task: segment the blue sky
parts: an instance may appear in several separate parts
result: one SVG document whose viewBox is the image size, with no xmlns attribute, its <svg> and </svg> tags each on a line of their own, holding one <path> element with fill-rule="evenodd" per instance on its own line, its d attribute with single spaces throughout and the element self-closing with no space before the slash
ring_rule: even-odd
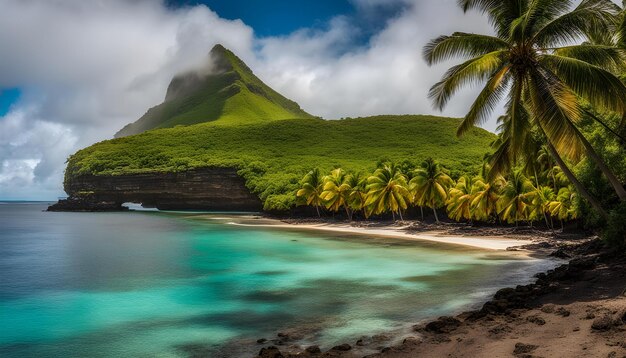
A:
<svg viewBox="0 0 626 358">
<path fill-rule="evenodd" d="M 176 7 L 183 6 L 193 6 L 199 4 L 204 4 L 216 12 L 223 18 L 230 19 L 240 19 L 253 28 L 258 36 L 270 36 L 285 35 L 299 29 L 320 26 L 324 26 L 327 21 L 336 15 L 352 15 L 355 11 L 354 7 L 348 0 L 275 0 L 271 1 L 263 0 L 170 0 L 167 5 Z"/>
<path fill-rule="evenodd" d="M 0 89 L 0 117 L 4 116 L 9 110 L 13 104 L 17 102 L 22 92 L 17 88 L 10 88 L 8 89 Z"/>
</svg>

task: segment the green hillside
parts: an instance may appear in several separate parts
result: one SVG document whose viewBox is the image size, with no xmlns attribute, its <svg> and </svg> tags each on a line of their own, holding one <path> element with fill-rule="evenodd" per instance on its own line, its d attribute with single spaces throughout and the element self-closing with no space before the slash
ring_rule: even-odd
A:
<svg viewBox="0 0 626 358">
<path fill-rule="evenodd" d="M 150 109 L 137 121 L 126 126 L 114 136 L 121 137 L 137 134 L 152 129 L 173 127 L 179 125 L 191 125 L 206 122 L 217 124 L 244 124 L 252 122 L 299 118 L 311 118 L 312 116 L 302 110 L 298 104 L 284 97 L 265 84 L 234 54 L 220 45 L 216 45 L 210 52 L 206 69 L 189 72 L 177 76 L 170 82 L 164 103 Z"/>
<path fill-rule="evenodd" d="M 495 136 L 487 131 L 476 128 L 462 138 L 456 138 L 455 131 L 461 120 L 428 116 L 379 116 L 375 117 L 329 121 L 318 119 L 296 119 L 223 126 L 209 123 L 154 130 L 137 135 L 105 141 L 82 150 L 70 157 L 66 173 L 66 181 L 79 174 L 116 175 L 144 172 L 182 171 L 192 168 L 213 166 L 222 167 L 236 167 L 247 182 L 247 186 L 265 202 L 266 209 L 286 209 L 294 204 L 297 183 L 306 172 L 315 167 L 328 171 L 336 166 L 353 171 L 372 171 L 380 160 L 420 162 L 429 156 L 438 160 L 455 174 L 463 172 L 477 172 L 483 157 Z"/>
</svg>

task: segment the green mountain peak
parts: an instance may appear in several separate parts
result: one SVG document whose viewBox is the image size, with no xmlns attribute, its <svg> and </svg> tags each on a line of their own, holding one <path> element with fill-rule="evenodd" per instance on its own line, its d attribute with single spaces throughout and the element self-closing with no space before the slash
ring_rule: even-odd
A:
<svg viewBox="0 0 626 358">
<path fill-rule="evenodd" d="M 260 80 L 245 63 L 229 50 L 219 44 L 210 51 L 206 64 L 202 68 L 176 75 L 168 86 L 164 102 L 150 109 L 137 121 L 126 126 L 115 134 L 117 138 L 141 133 L 148 130 L 209 122 L 221 125 L 234 125 L 288 119 L 311 118 L 312 116 L 301 109 L 297 103 L 288 99 L 272 89 Z"/>
</svg>

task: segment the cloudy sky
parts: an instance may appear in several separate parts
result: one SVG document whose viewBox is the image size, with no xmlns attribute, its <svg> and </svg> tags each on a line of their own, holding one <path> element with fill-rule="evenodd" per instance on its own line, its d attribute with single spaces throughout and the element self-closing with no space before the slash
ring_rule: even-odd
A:
<svg viewBox="0 0 626 358">
<path fill-rule="evenodd" d="M 221 43 L 236 53 L 269 85 L 300 104 L 308 112 L 330 119 L 380 114 L 437 114 L 427 99 L 428 88 L 439 79 L 446 66 L 429 68 L 421 58 L 422 46 L 433 37 L 455 31 L 489 32 L 487 21 L 478 14 L 463 15 L 456 5 L 456 0 L 172 0 L 0 0 L 0 199 L 50 200 L 63 195 L 62 178 L 66 158 L 78 149 L 108 138 L 126 124 L 139 118 L 148 108 L 161 102 L 171 76 L 203 59 L 214 44 Z M 472 91 L 457 95 L 443 114 L 449 116 L 462 116 L 471 102 Z M 483 126 L 494 131 L 494 120 Z"/>
</svg>

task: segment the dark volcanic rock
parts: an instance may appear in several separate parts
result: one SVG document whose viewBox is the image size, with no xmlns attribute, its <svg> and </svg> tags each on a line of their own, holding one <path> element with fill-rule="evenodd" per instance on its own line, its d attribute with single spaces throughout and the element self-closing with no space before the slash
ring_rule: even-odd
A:
<svg viewBox="0 0 626 358">
<path fill-rule="evenodd" d="M 318 345 L 314 345 L 306 348 L 305 351 L 306 352 L 310 354 L 317 354 L 321 353 L 321 350 L 319 346 Z"/>
<path fill-rule="evenodd" d="M 444 317 L 446 316 L 438 318 L 438 319 L 429 323 L 424 327 L 425 331 L 439 334 L 444 333 L 449 333 L 453 331 L 459 327 L 461 323 L 458 319 L 451 317 Z"/>
<path fill-rule="evenodd" d="M 349 344 L 345 343 L 340 345 L 339 345 L 332 348 L 332 350 L 339 351 L 348 351 L 352 349 L 352 348 Z"/>
<path fill-rule="evenodd" d="M 277 347 L 271 346 L 266 348 L 262 348 L 259 353 L 258 358 L 282 358 L 284 357 Z"/>
<path fill-rule="evenodd" d="M 236 169 L 230 168 L 202 168 L 176 173 L 145 173 L 115 176 L 102 176 L 86 175 L 67 178 L 65 185 L 65 191 L 71 196 L 68 200 L 60 202 L 50 207 L 50 211 L 101 211 L 122 210 L 122 204 L 126 202 L 142 203 L 145 207 L 154 207 L 164 210 L 220 210 L 243 211 L 257 211 L 262 208 L 261 201 L 246 188 L 244 179 L 239 176 Z"/>
<path fill-rule="evenodd" d="M 596 318 L 593 322 L 591 327 L 593 330 L 600 331 L 607 331 L 611 329 L 614 325 L 614 320 L 609 315 L 598 318 Z"/>
<path fill-rule="evenodd" d="M 126 207 L 122 206 L 123 202 L 107 201 L 95 199 L 81 198 L 69 198 L 60 200 L 56 203 L 48 207 L 47 211 L 60 212 L 72 211 L 91 212 L 101 212 L 124 211 L 129 209 Z"/>
<path fill-rule="evenodd" d="M 538 315 L 535 315 L 527 317 L 527 321 L 538 325 L 545 325 L 546 323 L 544 319 L 540 316 Z"/>
<path fill-rule="evenodd" d="M 522 354 L 529 353 L 535 350 L 539 346 L 529 344 L 517 343 L 516 342 L 515 348 L 513 354 Z"/>
</svg>

